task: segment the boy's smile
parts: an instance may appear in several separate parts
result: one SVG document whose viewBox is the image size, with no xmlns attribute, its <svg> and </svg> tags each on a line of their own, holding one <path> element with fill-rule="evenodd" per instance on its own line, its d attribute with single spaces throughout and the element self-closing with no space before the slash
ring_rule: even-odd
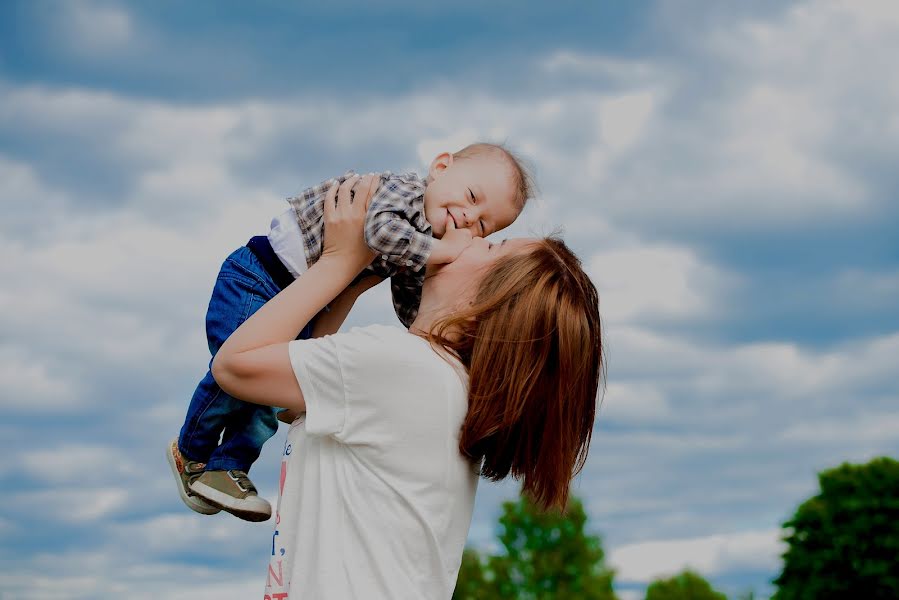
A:
<svg viewBox="0 0 899 600">
<path fill-rule="evenodd" d="M 456 159 L 450 153 L 443 153 L 434 159 L 429 170 L 429 182 L 424 194 L 425 216 L 431 225 L 434 237 L 441 238 L 445 233 L 450 220 L 457 229 L 469 229 L 474 237 L 483 237 L 509 226 L 521 212 L 514 202 L 515 192 L 511 170 L 504 157 L 488 154 Z"/>
</svg>

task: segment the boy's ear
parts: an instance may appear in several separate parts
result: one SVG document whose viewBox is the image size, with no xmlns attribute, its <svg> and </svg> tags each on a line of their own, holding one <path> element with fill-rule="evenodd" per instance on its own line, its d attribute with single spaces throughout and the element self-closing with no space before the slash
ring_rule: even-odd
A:
<svg viewBox="0 0 899 600">
<path fill-rule="evenodd" d="M 429 175 L 433 178 L 437 176 L 448 168 L 453 162 L 453 154 L 448 152 L 443 152 L 435 157 L 432 161 L 429 168 Z"/>
</svg>

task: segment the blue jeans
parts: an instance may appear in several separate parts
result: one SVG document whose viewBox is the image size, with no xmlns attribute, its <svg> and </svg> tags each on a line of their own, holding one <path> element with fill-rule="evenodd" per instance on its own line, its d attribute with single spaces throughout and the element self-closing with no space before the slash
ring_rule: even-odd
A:
<svg viewBox="0 0 899 600">
<path fill-rule="evenodd" d="M 275 408 L 244 402 L 223 392 L 208 370 L 193 394 L 179 438 L 179 450 L 190 460 L 207 463 L 207 470 L 247 470 L 258 457 L 265 442 L 273 436 L 278 426 Z M 250 316 L 281 290 L 250 249 L 241 246 L 224 261 L 214 286 L 206 317 L 206 329 L 209 348 L 213 358 L 226 339 Z M 297 339 L 308 339 L 311 335 L 311 322 L 303 330 Z"/>
</svg>

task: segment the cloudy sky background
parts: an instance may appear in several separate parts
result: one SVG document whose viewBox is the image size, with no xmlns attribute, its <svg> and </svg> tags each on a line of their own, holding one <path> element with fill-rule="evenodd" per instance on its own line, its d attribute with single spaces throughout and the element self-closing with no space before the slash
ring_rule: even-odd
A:
<svg viewBox="0 0 899 600">
<path fill-rule="evenodd" d="M 638 598 L 649 580 L 691 565 L 727 592 L 765 591 L 779 569 L 779 525 L 816 487 L 817 470 L 899 451 L 899 201 L 899 86 L 894 61 L 899 52 L 899 4 L 884 1 L 543 3 L 458 1 L 450 5 L 411 3 L 164 2 L 11 2 L 0 3 L 0 372 L 0 482 L 0 598 L 244 598 L 261 596 L 273 524 L 247 524 L 224 514 L 206 518 L 184 508 L 162 456 L 208 359 L 202 319 L 221 259 L 252 235 L 262 233 L 288 194 L 346 170 L 423 169 L 433 155 L 479 139 L 506 140 L 534 162 L 542 194 L 504 236 L 548 233 L 559 228 L 585 261 L 600 290 L 609 356 L 609 379 L 589 461 L 576 487 L 606 548 L 622 598 Z M 516 486 L 481 484 L 469 543 L 490 550 L 501 500 L 515 496 Z M 385 285 L 364 297 L 348 324 L 395 323 Z M 264 494 L 274 500 L 283 428 L 252 471 Z"/>
</svg>

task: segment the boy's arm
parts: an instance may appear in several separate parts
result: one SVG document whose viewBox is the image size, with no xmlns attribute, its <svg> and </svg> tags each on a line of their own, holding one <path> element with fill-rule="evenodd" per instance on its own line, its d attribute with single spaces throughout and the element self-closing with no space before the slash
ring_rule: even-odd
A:
<svg viewBox="0 0 899 600">
<path fill-rule="evenodd" d="M 472 243 L 472 232 L 467 229 L 455 229 L 452 219 L 447 220 L 446 232 L 440 240 L 417 231 L 402 215 L 388 211 L 372 214 L 370 210 L 365 230 L 365 239 L 370 248 L 378 253 L 381 259 L 417 272 L 429 264 L 445 264 L 454 261 L 459 254 Z"/>
<path fill-rule="evenodd" d="M 444 264 L 453 262 L 464 249 L 471 245 L 473 237 L 471 231 L 467 229 L 456 229 L 449 225 L 444 235 L 441 239 L 435 239 L 433 244 L 432 251 L 426 264 Z M 453 222 L 449 219 L 448 223 Z"/>
<path fill-rule="evenodd" d="M 380 259 L 397 266 L 419 271 L 423 270 L 427 264 L 432 250 L 434 239 L 431 235 L 420 232 L 410 221 L 417 217 L 413 208 L 420 201 L 424 191 L 424 187 L 419 179 L 408 179 L 401 176 L 388 176 L 383 178 L 369 204 L 364 232 L 365 240 L 368 246 L 377 253 L 376 260 Z"/>
<path fill-rule="evenodd" d="M 429 235 L 420 232 L 410 223 L 406 220 L 405 215 L 397 212 L 393 209 L 375 206 L 374 201 L 370 207 L 364 234 L 367 245 L 378 254 L 378 257 L 393 264 L 417 271 L 425 267 L 431 254 L 435 239 Z"/>
</svg>

